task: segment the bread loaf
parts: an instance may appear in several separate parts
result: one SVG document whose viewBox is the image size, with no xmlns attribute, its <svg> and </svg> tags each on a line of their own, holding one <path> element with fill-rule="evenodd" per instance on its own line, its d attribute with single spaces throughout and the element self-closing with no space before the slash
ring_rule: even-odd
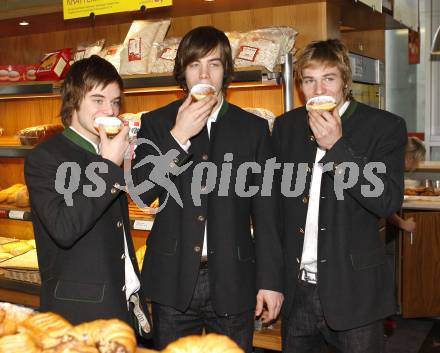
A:
<svg viewBox="0 0 440 353">
<path fill-rule="evenodd" d="M 39 143 L 48 139 L 52 136 L 63 131 L 64 130 L 63 126 L 56 124 L 47 124 L 31 127 L 26 128 L 19 131 L 18 134 L 20 138 L 21 145 L 34 145 Z"/>
</svg>

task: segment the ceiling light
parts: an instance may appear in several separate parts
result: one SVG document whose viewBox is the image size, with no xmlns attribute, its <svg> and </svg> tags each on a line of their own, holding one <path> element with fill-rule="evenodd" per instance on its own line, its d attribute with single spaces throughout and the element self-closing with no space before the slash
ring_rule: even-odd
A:
<svg viewBox="0 0 440 353">
<path fill-rule="evenodd" d="M 24 21 L 19 22 L 19 25 L 22 26 L 26 26 L 30 24 L 29 22 L 22 20 Z"/>
</svg>

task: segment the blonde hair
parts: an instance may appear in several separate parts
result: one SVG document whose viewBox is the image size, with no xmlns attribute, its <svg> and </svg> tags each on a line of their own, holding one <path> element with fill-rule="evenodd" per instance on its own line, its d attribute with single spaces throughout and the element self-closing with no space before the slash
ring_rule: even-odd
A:
<svg viewBox="0 0 440 353">
<path fill-rule="evenodd" d="M 330 39 L 323 41 L 315 41 L 310 43 L 300 52 L 295 65 L 295 79 L 298 84 L 302 83 L 303 78 L 302 74 L 304 69 L 320 65 L 331 67 L 337 67 L 341 74 L 344 85 L 343 90 L 344 98 L 347 100 L 351 99 L 352 79 L 352 72 L 347 48 L 339 39 Z"/>
<path fill-rule="evenodd" d="M 414 162 L 413 169 L 412 167 L 413 171 L 417 167 L 420 162 L 425 160 L 426 150 L 425 146 L 422 140 L 414 136 L 412 136 L 408 138 L 408 142 L 406 146 L 406 154 L 407 158 L 409 158 Z"/>
</svg>

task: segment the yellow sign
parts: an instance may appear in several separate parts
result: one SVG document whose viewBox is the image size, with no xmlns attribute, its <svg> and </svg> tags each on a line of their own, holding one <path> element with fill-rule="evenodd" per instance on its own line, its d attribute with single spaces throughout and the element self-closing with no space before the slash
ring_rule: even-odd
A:
<svg viewBox="0 0 440 353">
<path fill-rule="evenodd" d="M 157 7 L 168 6 L 172 6 L 172 0 L 99 0 L 63 0 L 63 9 L 64 19 L 70 19 L 82 17 L 87 17 L 92 13 L 99 15 L 113 13 L 117 12 L 136 11 L 140 9 L 144 5 L 147 9 Z"/>
</svg>

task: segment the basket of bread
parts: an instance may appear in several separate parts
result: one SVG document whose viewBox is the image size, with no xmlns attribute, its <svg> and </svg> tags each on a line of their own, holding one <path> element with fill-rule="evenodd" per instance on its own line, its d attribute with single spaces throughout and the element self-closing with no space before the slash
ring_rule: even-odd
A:
<svg viewBox="0 0 440 353">
<path fill-rule="evenodd" d="M 51 312 L 39 313 L 27 308 L 8 303 L 0 303 L 0 353 L 10 353 L 14 352 L 21 353 L 134 353 L 136 349 L 136 339 L 133 329 L 127 324 L 117 319 L 99 320 L 84 323 L 74 326 L 59 315 Z"/>
</svg>

